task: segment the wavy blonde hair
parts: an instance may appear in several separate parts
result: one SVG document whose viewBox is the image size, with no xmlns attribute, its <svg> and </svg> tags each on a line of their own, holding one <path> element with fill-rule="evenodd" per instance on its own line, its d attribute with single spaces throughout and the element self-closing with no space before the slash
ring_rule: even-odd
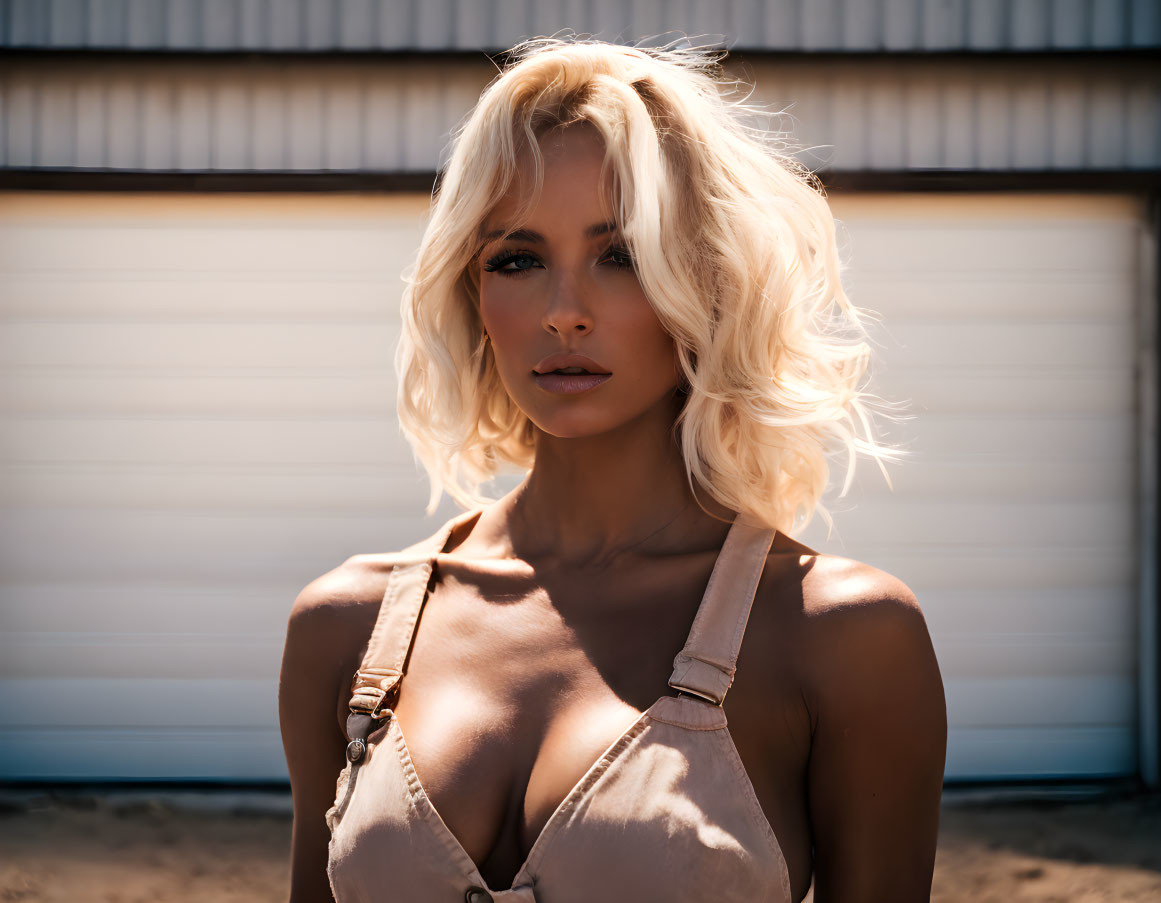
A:
<svg viewBox="0 0 1161 903">
<path fill-rule="evenodd" d="M 537 140 L 549 131 L 583 121 L 597 127 L 605 143 L 605 168 L 612 166 L 615 220 L 630 249 L 642 289 L 661 323 L 675 341 L 686 397 L 675 422 L 688 479 L 727 507 L 791 535 L 805 527 L 817 509 L 830 528 L 834 521 L 820 500 L 828 484 L 828 456 L 845 448 L 849 459 L 841 497 L 851 486 L 857 451 L 881 461 L 901 453 L 876 442 L 864 379 L 871 357 L 861 316 L 843 290 L 835 222 L 818 179 L 777 144 L 778 133 L 745 124 L 747 116 L 763 112 L 729 95 L 740 82 L 722 78 L 719 50 L 623 46 L 577 37 L 547 37 L 521 42 L 456 131 L 415 262 L 404 275 L 402 334 L 396 356 L 400 426 L 431 479 L 430 515 L 445 491 L 467 508 L 492 502 L 479 491 L 506 463 L 522 469 L 533 466 L 536 429 L 503 388 L 479 315 L 479 280 L 473 262 L 482 244 L 484 221 L 512 186 L 521 160 L 533 161 L 535 181 L 517 218 L 527 216 L 543 183 L 543 163 Z"/>
</svg>

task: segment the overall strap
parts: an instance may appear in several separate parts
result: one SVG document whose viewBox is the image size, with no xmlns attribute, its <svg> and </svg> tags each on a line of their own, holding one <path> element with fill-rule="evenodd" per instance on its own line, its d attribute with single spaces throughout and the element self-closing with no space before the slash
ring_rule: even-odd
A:
<svg viewBox="0 0 1161 903">
<path fill-rule="evenodd" d="M 684 647 L 674 660 L 674 668 L 668 686 L 703 698 L 720 707 L 733 681 L 742 640 L 755 594 L 776 530 L 758 524 L 739 515 L 731 525 L 715 563 L 705 592 Z"/>
<path fill-rule="evenodd" d="M 386 559 L 393 567 L 371 636 L 360 666 L 353 678 L 347 723 L 348 746 L 347 755 L 352 763 L 357 763 L 366 750 L 365 741 L 374 723 L 385 719 L 389 713 L 388 704 L 403 675 L 403 668 L 426 597 L 435 559 L 442 552 L 455 528 L 478 514 L 479 510 L 471 510 L 451 518 L 432 536 Z"/>
</svg>

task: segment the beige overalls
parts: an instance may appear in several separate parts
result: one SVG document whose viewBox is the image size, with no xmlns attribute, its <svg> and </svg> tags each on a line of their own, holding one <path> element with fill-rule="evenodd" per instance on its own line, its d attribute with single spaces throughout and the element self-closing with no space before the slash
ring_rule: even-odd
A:
<svg viewBox="0 0 1161 903">
<path fill-rule="evenodd" d="M 785 859 L 731 739 L 722 702 L 732 681 L 751 605 L 775 531 L 736 519 L 728 532 L 683 649 L 676 657 L 669 687 L 693 695 L 662 694 L 593 764 L 549 818 L 509 888 L 489 888 L 474 863 L 431 804 L 417 775 L 397 720 L 387 705 L 402 674 L 437 555 L 443 551 L 454 528 L 480 514 L 474 509 L 451 519 L 432 536 L 391 558 L 395 564 L 362 665 L 356 675 L 348 723 L 348 763 L 339 775 L 335 804 L 325 815 L 331 831 L 327 874 L 337 903 L 483 903 L 488 900 L 527 903 L 623 903 L 701 901 L 720 903 L 790 903 L 791 893 Z"/>
</svg>

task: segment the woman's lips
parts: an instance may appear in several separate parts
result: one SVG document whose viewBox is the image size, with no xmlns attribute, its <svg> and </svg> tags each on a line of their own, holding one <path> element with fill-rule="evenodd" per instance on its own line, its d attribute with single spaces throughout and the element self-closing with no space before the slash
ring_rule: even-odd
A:
<svg viewBox="0 0 1161 903">
<path fill-rule="evenodd" d="M 547 391 L 556 394 L 575 394 L 587 391 L 608 380 L 612 374 L 576 374 L 546 373 L 542 374 L 533 372 L 538 386 Z"/>
</svg>

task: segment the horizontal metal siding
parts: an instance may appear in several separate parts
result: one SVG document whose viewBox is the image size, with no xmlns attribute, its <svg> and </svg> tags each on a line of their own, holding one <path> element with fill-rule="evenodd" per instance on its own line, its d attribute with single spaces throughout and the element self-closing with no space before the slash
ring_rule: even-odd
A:
<svg viewBox="0 0 1161 903">
<path fill-rule="evenodd" d="M 803 158 L 812 165 L 837 170 L 918 170 L 941 169 L 1011 171 L 1154 169 L 1161 167 L 1161 66 L 1143 62 L 1086 68 L 1060 61 L 1001 61 L 984 68 L 962 63 L 943 65 L 918 60 L 902 65 L 881 61 L 861 65 L 854 60 L 833 62 L 824 67 L 792 62 L 756 61 L 747 67 L 757 83 L 756 98 L 773 109 L 787 109 L 793 118 L 794 140 L 810 150 Z"/>
<path fill-rule="evenodd" d="M 434 172 L 454 127 L 468 112 L 495 71 L 485 59 L 446 61 L 276 61 L 19 60 L 0 66 L 0 168 L 89 168 L 134 171 L 243 171 Z M 935 169 L 1009 171 L 1082 170 L 1153 170 L 1161 168 L 1161 64 L 1129 60 L 1083 68 L 1063 60 L 1013 60 L 980 67 L 925 59 L 821 62 L 807 59 L 751 62 L 735 73 L 756 80 L 755 100 L 789 115 L 765 121 L 771 127 L 790 130 L 809 166 L 839 171 Z"/>
<path fill-rule="evenodd" d="M 391 351 L 397 339 L 401 272 L 414 252 L 428 198 L 420 196 L 254 198 L 6 195 L 0 211 L 0 571 L 0 777 L 280 779 L 286 772 L 277 726 L 276 683 L 287 613 L 300 587 L 355 552 L 406 546 L 435 527 L 421 515 L 426 492 L 395 424 Z M 67 744 L 58 710 L 47 702 L 83 685 L 85 714 L 69 714 Z"/>
<path fill-rule="evenodd" d="M 1041 51 L 1090 49 L 1113 50 L 1161 46 L 1161 13 L 1155 0 L 885 0 L 716 0 L 495 0 L 0 0 L 0 46 L 31 48 L 202 51 L 239 51 L 500 50 L 511 46 L 524 37 L 570 29 L 611 40 L 632 41 L 676 30 L 733 49 L 788 51 Z"/>
</svg>

